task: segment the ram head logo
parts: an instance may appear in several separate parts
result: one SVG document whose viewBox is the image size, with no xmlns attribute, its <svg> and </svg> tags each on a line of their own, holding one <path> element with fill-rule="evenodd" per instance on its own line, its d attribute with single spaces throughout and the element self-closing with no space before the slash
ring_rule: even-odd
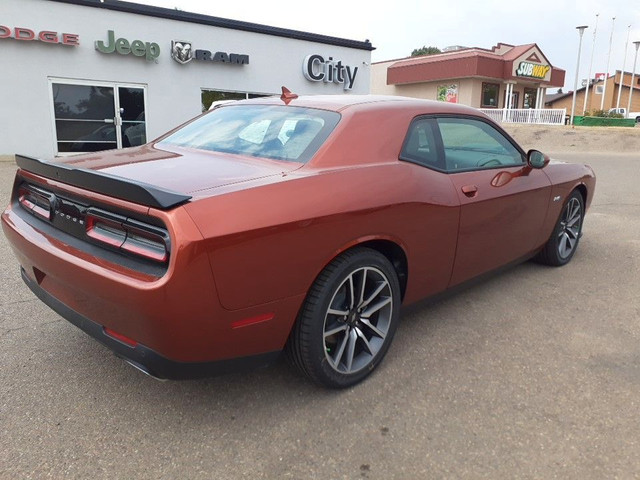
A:
<svg viewBox="0 0 640 480">
<path fill-rule="evenodd" d="M 185 64 L 193 59 L 193 55 L 192 46 L 191 42 L 182 41 L 178 41 L 172 40 L 171 55 L 174 60 L 181 64 Z"/>
</svg>

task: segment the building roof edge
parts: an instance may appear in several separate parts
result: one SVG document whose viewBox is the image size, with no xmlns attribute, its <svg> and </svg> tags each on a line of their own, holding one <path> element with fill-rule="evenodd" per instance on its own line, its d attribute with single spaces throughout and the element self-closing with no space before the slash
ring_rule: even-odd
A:
<svg viewBox="0 0 640 480">
<path fill-rule="evenodd" d="M 153 6 L 118 0 L 48 0 L 53 2 L 70 4 L 85 7 L 90 7 L 167 19 L 231 29 L 313 42 L 355 49 L 371 51 L 375 49 L 369 41 L 360 41 L 347 39 L 289 29 L 218 17 Z"/>
</svg>

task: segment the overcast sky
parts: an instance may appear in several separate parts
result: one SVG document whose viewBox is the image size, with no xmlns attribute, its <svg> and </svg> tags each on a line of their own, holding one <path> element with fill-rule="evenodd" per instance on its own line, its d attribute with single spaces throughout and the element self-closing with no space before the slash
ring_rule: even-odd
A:
<svg viewBox="0 0 640 480">
<path fill-rule="evenodd" d="M 250 0 L 215 2 L 207 0 L 135 0 L 136 2 L 233 19 L 357 40 L 369 39 L 376 48 L 372 53 L 372 62 L 407 57 L 414 48 L 426 45 L 442 48 L 451 45 L 490 48 L 499 42 L 514 44 L 537 43 L 552 65 L 566 70 L 565 91 L 572 90 L 575 76 L 579 37 L 575 26 L 588 25 L 583 38 L 580 72 L 580 80 L 587 77 L 592 52 L 596 14 L 599 14 L 592 74 L 606 71 L 608 49 L 612 26 L 612 17 L 616 16 L 609 73 L 622 69 L 628 26 L 631 25 L 630 37 L 625 70 L 631 72 L 635 51 L 632 41 L 640 41 L 640 0 L 544 0 L 524 2 L 520 0 L 467 0 L 431 1 L 399 0 L 377 3 L 342 0 L 321 0 L 313 2 L 296 2 L 281 0 L 256 1 Z"/>
</svg>

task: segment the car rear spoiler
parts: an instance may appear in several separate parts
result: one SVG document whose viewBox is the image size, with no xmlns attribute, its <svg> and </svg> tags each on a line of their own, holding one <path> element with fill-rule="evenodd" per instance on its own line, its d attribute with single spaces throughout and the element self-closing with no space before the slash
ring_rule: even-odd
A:
<svg viewBox="0 0 640 480">
<path fill-rule="evenodd" d="M 190 200 L 191 196 L 156 187 L 142 182 L 133 181 L 128 179 L 92 170 L 73 168 L 63 164 L 51 163 L 30 157 L 15 154 L 16 164 L 23 170 L 54 180 L 109 196 L 160 209 L 165 210 L 175 207 Z"/>
</svg>

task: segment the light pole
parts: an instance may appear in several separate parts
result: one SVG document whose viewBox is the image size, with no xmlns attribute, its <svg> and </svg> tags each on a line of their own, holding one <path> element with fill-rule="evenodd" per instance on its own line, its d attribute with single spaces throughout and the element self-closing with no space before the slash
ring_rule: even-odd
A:
<svg viewBox="0 0 640 480">
<path fill-rule="evenodd" d="M 572 108 L 570 121 L 570 125 L 573 126 L 574 120 L 576 101 L 576 95 L 578 80 L 582 41 L 584 30 L 588 28 L 588 26 L 579 26 L 575 28 L 579 31 L 579 44 L 575 76 L 573 93 L 572 104 Z"/>
<path fill-rule="evenodd" d="M 617 100 L 616 105 L 616 109 L 619 109 L 620 103 L 621 93 L 623 85 L 624 76 L 624 72 L 626 65 L 626 59 L 629 40 L 631 25 L 628 26 L 628 31 L 624 52 L 623 66 L 620 79 L 618 90 Z"/>
<path fill-rule="evenodd" d="M 608 76 L 608 74 L 610 63 L 612 40 L 614 29 L 615 21 L 616 17 L 612 17 L 612 28 L 610 36 L 609 46 L 609 50 L 607 60 L 607 65 L 606 69 L 602 95 L 601 101 L 600 110 L 604 110 L 604 105 Z"/>
<path fill-rule="evenodd" d="M 635 45 L 635 55 L 632 72 L 629 96 L 627 110 L 627 118 L 629 118 L 629 114 L 631 110 L 631 105 L 632 95 L 634 87 L 635 73 L 638 56 L 638 52 L 640 47 L 640 41 L 636 41 L 632 43 Z"/>
<path fill-rule="evenodd" d="M 587 109 L 589 92 L 591 81 L 592 68 L 595 49 L 596 38 L 599 15 L 600 14 L 596 14 L 596 21 L 594 30 L 593 35 L 593 42 L 590 62 L 589 73 L 587 79 L 587 83 L 585 91 L 583 110 L 583 115 L 586 115 Z"/>
</svg>

